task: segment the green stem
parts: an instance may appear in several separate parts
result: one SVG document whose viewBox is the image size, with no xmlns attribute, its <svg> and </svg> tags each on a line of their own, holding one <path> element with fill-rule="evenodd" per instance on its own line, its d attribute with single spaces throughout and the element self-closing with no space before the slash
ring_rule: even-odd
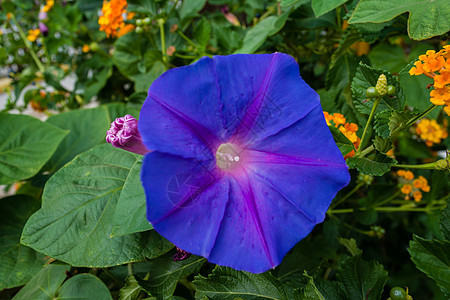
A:
<svg viewBox="0 0 450 300">
<path fill-rule="evenodd" d="M 362 151 L 358 154 L 355 154 L 355 157 L 363 157 L 368 154 L 375 149 L 373 144 L 371 145 Z"/>
<path fill-rule="evenodd" d="M 167 15 L 165 19 L 166 21 L 168 18 L 173 12 L 178 4 L 179 0 L 176 0 L 170 11 Z"/>
<path fill-rule="evenodd" d="M 19 34 L 23 41 L 25 45 L 28 49 L 40 72 L 43 73 L 45 72 L 45 69 L 43 65 L 38 58 L 35 52 L 22 29 L 16 19 L 14 15 L 12 15 L 12 19 L 17 28 L 18 28 Z"/>
<path fill-rule="evenodd" d="M 174 56 L 179 57 L 185 59 L 194 59 L 198 58 L 196 56 L 184 55 L 177 53 L 175 53 Z"/>
<path fill-rule="evenodd" d="M 348 193 L 343 197 L 340 199 L 334 204 L 332 204 L 330 208 L 332 209 L 342 203 L 346 200 L 357 191 L 361 187 L 364 185 L 364 182 L 360 182 Z"/>
<path fill-rule="evenodd" d="M 396 198 L 401 192 L 399 191 L 398 190 L 395 194 L 380 202 L 376 203 L 376 207 L 378 207 L 390 202 Z"/>
<path fill-rule="evenodd" d="M 433 163 L 422 164 L 416 165 L 408 165 L 400 164 L 392 165 L 392 167 L 402 168 L 409 169 L 436 169 L 437 165 L 437 162 L 433 162 Z"/>
<path fill-rule="evenodd" d="M 197 44 L 196 44 L 190 39 L 185 35 L 184 34 L 181 30 L 177 30 L 177 33 L 192 46 L 197 49 L 198 48 Z"/>
<path fill-rule="evenodd" d="M 398 207 L 378 207 L 370 208 L 380 212 L 428 212 L 434 210 L 440 210 L 446 206 L 444 205 L 440 206 L 426 207 L 402 207 L 404 206 Z M 362 207 L 364 208 L 354 209 L 352 208 L 344 209 L 328 210 L 328 214 L 350 213 L 357 211 L 364 211 L 370 209 L 366 208 Z"/>
<path fill-rule="evenodd" d="M 133 272 L 132 263 L 128 263 L 127 266 L 128 275 L 133 275 Z"/>
<path fill-rule="evenodd" d="M 366 134 L 372 120 L 375 114 L 375 112 L 381 100 L 381 97 L 376 97 L 374 101 L 374 103 L 368 119 L 365 127 L 363 133 L 361 140 L 360 145 L 363 146 L 366 138 Z M 358 154 L 360 153 L 362 148 L 359 148 L 356 152 L 356 154 Z"/>
<path fill-rule="evenodd" d="M 164 63 L 167 64 L 168 61 L 166 51 L 165 38 L 165 34 L 164 29 L 165 21 L 162 19 L 158 20 L 158 21 L 160 29 L 161 45 L 162 58 Z"/>
<path fill-rule="evenodd" d="M 429 107 L 423 112 L 418 116 L 410 120 L 405 124 L 405 128 L 407 128 L 412 125 L 416 122 L 421 119 L 426 115 L 436 108 L 438 106 L 434 104 L 433 104 Z"/>
</svg>

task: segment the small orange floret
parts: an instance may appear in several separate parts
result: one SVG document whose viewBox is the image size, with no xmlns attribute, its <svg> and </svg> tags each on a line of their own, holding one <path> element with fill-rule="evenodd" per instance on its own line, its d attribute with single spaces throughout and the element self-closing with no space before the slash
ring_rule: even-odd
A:
<svg viewBox="0 0 450 300">
<path fill-rule="evenodd" d="M 403 169 L 399 170 L 398 169 L 397 174 L 399 176 L 404 177 L 405 173 L 405 170 L 401 170 Z"/>
<path fill-rule="evenodd" d="M 419 202 L 422 198 L 422 193 L 420 191 L 416 191 L 413 193 L 413 197 L 416 202 Z"/>
<path fill-rule="evenodd" d="M 422 119 L 421 121 L 417 123 L 416 132 L 419 136 L 425 142 L 427 146 L 431 146 L 434 144 L 439 144 L 443 140 L 447 138 L 448 134 L 445 127 L 441 127 L 435 120 L 426 119 Z"/>
<path fill-rule="evenodd" d="M 417 61 L 414 63 L 415 67 L 412 67 L 409 72 L 410 75 L 420 75 L 424 73 L 423 66 L 422 62 L 421 61 Z"/>
<path fill-rule="evenodd" d="M 402 186 L 401 191 L 404 194 L 409 194 L 412 190 L 412 186 L 410 184 L 406 184 Z"/>
<path fill-rule="evenodd" d="M 333 120 L 335 124 L 336 128 L 337 127 L 340 125 L 344 125 L 346 123 L 346 119 L 343 115 L 339 113 L 335 113 L 334 115 L 334 119 Z"/>
<path fill-rule="evenodd" d="M 404 178 L 408 180 L 412 180 L 414 178 L 414 174 L 410 171 L 405 171 L 405 173 Z"/>
</svg>

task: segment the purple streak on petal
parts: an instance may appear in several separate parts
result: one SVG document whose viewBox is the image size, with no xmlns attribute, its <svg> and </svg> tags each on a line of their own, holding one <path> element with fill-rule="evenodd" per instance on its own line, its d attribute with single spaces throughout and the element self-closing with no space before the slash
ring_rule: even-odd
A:
<svg viewBox="0 0 450 300">
<path fill-rule="evenodd" d="M 149 152 L 149 151 L 142 142 L 140 134 L 137 127 L 138 126 L 138 122 L 135 118 L 130 115 L 125 116 L 117 119 L 111 123 L 111 128 L 107 131 L 106 140 L 107 142 L 112 144 L 114 147 L 119 148 L 135 153 L 139 154 L 144 155 Z"/>
<path fill-rule="evenodd" d="M 292 156 L 282 154 L 270 153 L 262 151 L 252 150 L 247 150 L 245 151 L 248 156 L 247 163 L 254 164 L 290 164 L 308 166 L 314 166 L 346 168 L 345 163 L 338 163 L 331 161 L 327 161 L 320 159 L 308 159 Z"/>
<path fill-rule="evenodd" d="M 153 82 L 149 90 L 149 95 L 141 110 L 141 122 L 139 122 L 139 129 L 142 134 L 144 143 L 150 148 L 158 151 L 186 157 L 195 157 L 201 159 L 208 159 L 213 157 L 218 146 L 225 141 L 222 136 L 224 131 L 221 112 L 223 104 L 220 100 L 216 71 L 213 60 L 206 57 L 189 66 L 176 68 L 166 72 Z"/>
<path fill-rule="evenodd" d="M 198 160 L 156 152 L 152 152 L 145 156 L 141 173 L 141 179 L 145 191 L 147 203 L 147 217 L 157 231 L 178 247 L 193 254 L 208 257 L 215 241 L 220 224 L 219 223 L 223 216 L 228 197 L 229 184 L 227 180 L 218 179 L 213 169 L 215 165 L 215 161 L 207 162 L 201 166 Z M 208 188 L 204 187 L 206 182 L 213 182 Z M 192 198 L 186 195 L 194 195 Z M 193 191 L 200 191 L 194 194 Z"/>
<path fill-rule="evenodd" d="M 195 121 L 173 107 L 172 107 L 154 95 L 149 92 L 148 97 L 153 99 L 157 103 L 171 113 L 177 118 L 199 138 L 212 152 L 216 151 L 218 146 L 223 142 L 218 140 L 214 135 Z"/>
<path fill-rule="evenodd" d="M 232 138 L 243 142 L 242 146 L 247 146 L 251 147 L 252 144 L 274 134 L 298 121 L 320 104 L 318 94 L 305 83 L 300 76 L 299 71 L 299 67 L 295 60 L 290 56 L 282 53 L 274 53 L 270 65 L 265 73 L 264 80 L 258 90 L 258 94 L 253 99 L 250 106 L 246 110 L 240 124 Z"/>
</svg>

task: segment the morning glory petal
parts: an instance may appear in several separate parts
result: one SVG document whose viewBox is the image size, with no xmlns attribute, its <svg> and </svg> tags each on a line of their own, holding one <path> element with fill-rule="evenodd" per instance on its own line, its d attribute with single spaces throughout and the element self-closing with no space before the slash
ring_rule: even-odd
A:
<svg viewBox="0 0 450 300">
<path fill-rule="evenodd" d="M 191 253 L 207 257 L 213 247 L 220 223 L 223 216 L 228 197 L 229 186 L 227 181 L 222 180 L 216 176 L 210 164 L 200 162 L 194 159 L 189 159 L 158 152 L 153 152 L 146 155 L 144 159 L 141 176 L 147 200 L 147 217 L 157 231 L 178 247 Z"/>
<path fill-rule="evenodd" d="M 148 96 L 141 110 L 140 116 L 144 116 L 139 123 L 139 129 L 144 143 L 149 149 L 188 157 L 206 158 L 211 156 L 211 152 L 221 144 L 220 134 L 223 130 L 221 118 L 221 104 L 219 100 L 219 92 L 215 67 L 211 59 L 206 57 L 189 66 L 176 68 L 166 72 L 153 82 L 148 92 Z"/>
</svg>

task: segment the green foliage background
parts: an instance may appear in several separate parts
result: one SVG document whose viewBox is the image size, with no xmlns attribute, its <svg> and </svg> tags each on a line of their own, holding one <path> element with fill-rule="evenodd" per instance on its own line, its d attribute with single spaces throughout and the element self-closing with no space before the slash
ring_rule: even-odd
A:
<svg viewBox="0 0 450 300">
<path fill-rule="evenodd" d="M 413 172 L 428 179 L 431 189 L 418 204 L 402 200 L 397 178 L 391 170 L 396 164 L 414 165 L 437 160 L 436 152 L 449 149 L 450 139 L 428 148 L 406 125 L 430 106 L 428 85 L 433 81 L 424 76 L 409 76 L 409 63 L 428 50 L 439 50 L 447 43 L 450 26 L 450 2 L 443 0 L 396 0 L 129 0 L 127 11 L 137 13 L 128 23 L 140 28 L 118 38 L 109 38 L 99 29 L 98 16 L 103 0 L 56 1 L 45 22 L 50 32 L 32 44 L 24 38 L 28 30 L 38 26 L 38 11 L 45 1 L 6 1 L 1 2 L 0 65 L 7 69 L 12 83 L 6 89 L 7 101 L 0 114 L 0 183 L 6 191 L 15 185 L 14 194 L 0 200 L 0 298 L 33 299 L 387 299 L 392 286 L 408 287 L 413 299 L 448 299 L 450 295 L 450 220 L 448 170 L 421 169 Z M 137 117 L 151 82 L 168 69 L 189 64 L 204 56 L 225 55 L 236 53 L 272 53 L 277 51 L 290 54 L 298 61 L 303 79 L 319 93 L 325 111 L 344 114 L 348 121 L 358 124 L 360 137 L 374 101 L 367 101 L 366 89 L 375 85 L 380 74 L 385 74 L 389 84 L 395 86 L 395 96 L 383 96 L 375 113 L 374 125 L 367 130 L 370 137 L 362 147 L 372 147 L 370 154 L 347 159 L 353 182 L 336 196 L 324 222 L 291 250 L 277 268 L 262 274 L 253 274 L 211 264 L 201 257 L 192 256 L 182 261 L 173 261 L 174 246 L 155 232 L 145 217 L 145 200 L 139 177 L 142 156 L 105 145 L 105 134 L 113 120 L 128 113 Z M 353 145 L 337 128 L 329 127 L 343 155 L 355 150 Z M 20 113 L 31 106 L 49 115 L 45 122 Z M 447 117 L 438 106 L 426 116 L 446 125 Z M 385 155 L 393 146 L 396 158 Z M 72 87 L 63 84 L 68 77 L 74 82 Z M 234 24 L 227 19 L 231 14 L 239 21 Z M 99 104 L 94 108 L 85 108 L 92 103 Z M 173 45 L 174 54 L 165 50 Z"/>
</svg>

